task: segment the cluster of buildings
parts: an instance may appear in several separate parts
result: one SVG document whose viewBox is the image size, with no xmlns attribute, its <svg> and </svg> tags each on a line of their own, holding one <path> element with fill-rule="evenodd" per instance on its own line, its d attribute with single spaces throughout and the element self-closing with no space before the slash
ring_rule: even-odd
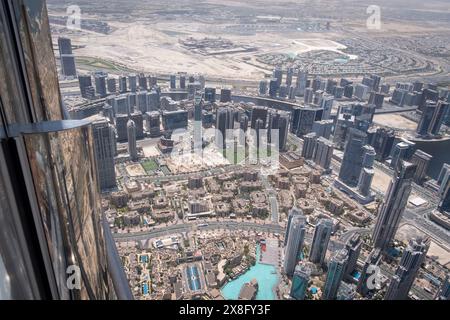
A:
<svg viewBox="0 0 450 320">
<path fill-rule="evenodd" d="M 379 283 L 372 283 L 373 278 L 369 279 L 375 268 L 379 268 L 385 259 L 391 259 L 391 251 L 398 228 L 410 194 L 416 165 L 402 160 L 397 168 L 381 205 L 378 210 L 376 222 L 370 242 L 364 243 L 358 233 L 349 238 L 344 248 L 335 251 L 328 260 L 326 277 L 322 290 L 322 299 L 342 299 L 338 294 L 344 292 L 353 299 L 357 292 L 361 298 L 371 296 L 370 293 L 384 288 L 384 300 L 401 300 L 408 299 L 409 293 L 420 270 L 424 263 L 427 252 L 430 246 L 430 239 L 425 237 L 412 238 L 404 250 L 398 265 L 390 282 L 380 276 Z M 305 236 L 307 223 L 306 217 L 301 209 L 293 208 L 289 214 L 285 238 L 285 251 L 284 270 L 285 274 L 292 277 L 292 284 L 290 296 L 295 299 L 305 299 L 311 280 L 311 269 L 306 260 L 304 253 Z M 315 228 L 308 259 L 310 263 L 323 266 L 327 249 L 333 229 L 333 221 L 328 219 L 320 219 Z M 357 278 L 354 276 L 361 250 L 364 245 L 367 249 L 372 248 Z M 439 292 L 445 290 L 446 282 L 438 282 L 442 287 Z M 441 201 L 440 210 L 446 201 Z M 349 286 L 354 289 L 349 290 Z"/>
<path fill-rule="evenodd" d="M 229 280 L 237 277 L 244 272 L 255 263 L 255 242 L 248 236 L 236 233 L 227 235 L 218 232 L 208 233 L 200 231 L 187 237 L 170 236 L 162 239 L 125 242 L 118 242 L 118 249 L 131 287 L 136 298 L 141 299 L 164 299 L 168 300 L 197 299 L 224 300 L 219 288 Z"/>
<path fill-rule="evenodd" d="M 102 72 L 78 76 L 81 96 L 89 102 L 68 110 L 73 118 L 89 118 L 92 124 L 99 188 L 104 191 L 103 208 L 108 221 L 116 232 L 133 231 L 160 225 L 214 217 L 218 218 L 287 221 L 284 245 L 283 273 L 291 287 L 288 295 L 292 298 L 352 299 L 363 297 L 373 297 L 377 290 L 367 283 L 371 266 L 384 265 L 386 259 L 391 259 L 394 239 L 414 185 L 422 186 L 437 193 L 440 199 L 437 207 L 429 216 L 430 221 L 449 229 L 450 195 L 449 169 L 444 166 L 438 180 L 429 180 L 427 173 L 433 157 L 391 129 L 372 124 L 376 112 L 384 109 L 417 106 L 418 134 L 421 138 L 439 137 L 449 117 L 448 91 L 439 90 L 434 84 L 412 83 L 397 83 L 394 90 L 377 75 L 364 76 L 359 84 L 344 78 L 339 80 L 310 77 L 306 69 L 275 67 L 271 79 L 260 81 L 258 100 L 248 97 L 238 102 L 229 89 L 208 87 L 203 76 L 183 73 L 169 75 L 168 88 L 161 86 L 156 77 L 143 74 L 122 75 L 116 78 Z M 247 240 L 241 243 L 221 237 L 208 241 L 199 240 L 193 245 L 190 238 L 169 237 L 146 244 L 148 252 L 133 248 L 124 249 L 125 265 L 141 297 L 178 299 L 206 296 L 213 299 L 222 297 L 217 289 L 227 280 L 234 278 L 247 270 L 254 258 L 241 252 L 254 252 L 254 242 Z M 162 160 L 181 146 L 171 135 L 179 129 L 185 130 L 193 141 L 192 151 L 214 145 L 215 150 L 228 156 L 231 150 L 236 165 L 238 156 L 248 158 L 255 149 L 258 162 L 242 164 L 243 168 L 228 170 L 226 165 L 221 173 L 202 175 L 202 171 L 171 181 L 153 183 L 145 172 L 135 177 L 127 173 L 128 166 L 143 166 L 147 158 L 138 140 L 154 142 Z M 382 280 L 384 299 L 405 299 L 421 271 L 431 241 L 425 238 L 416 238 L 407 246 L 390 281 Z M 376 199 L 371 186 L 378 165 L 382 165 L 394 175 L 380 206 L 368 208 Z M 58 41 L 63 75 L 77 76 L 69 39 L 61 37 Z M 251 166 L 258 165 L 262 151 L 276 150 L 280 166 L 265 177 Z M 355 233 L 342 245 L 336 244 L 335 238 L 344 234 L 350 226 L 369 227 L 373 220 L 375 224 L 371 239 Z M 243 296 L 254 296 L 257 286 L 254 282 L 243 289 Z M 208 47 L 210 40 L 202 44 L 190 39 L 183 45 Z M 204 131 L 215 128 L 214 139 L 204 137 Z M 177 175 L 162 170 L 156 176 Z M 367 259 L 361 263 L 362 251 Z"/>
<path fill-rule="evenodd" d="M 181 46 L 187 49 L 191 52 L 201 54 L 207 56 L 212 55 L 233 54 L 231 53 L 249 52 L 257 50 L 255 47 L 247 45 L 239 45 L 232 42 L 231 40 L 222 38 L 206 38 L 198 39 L 191 37 L 184 39 L 180 39 L 179 42 Z"/>
<path fill-rule="evenodd" d="M 311 74 L 316 75 L 328 76 L 339 75 L 358 76 L 373 73 L 387 76 L 392 75 L 413 73 L 428 72 L 436 70 L 437 65 L 431 61 L 418 56 L 407 53 L 403 50 L 393 49 L 389 38 L 387 45 L 379 42 L 375 43 L 365 39 L 355 38 L 346 38 L 339 41 L 339 43 L 347 47 L 343 52 L 338 52 L 327 50 L 314 50 L 300 53 L 294 56 L 286 53 L 265 53 L 257 56 L 257 61 L 265 65 L 272 66 L 282 66 L 286 68 L 291 67 L 306 70 Z M 433 44 L 429 47 L 434 49 Z"/>
</svg>

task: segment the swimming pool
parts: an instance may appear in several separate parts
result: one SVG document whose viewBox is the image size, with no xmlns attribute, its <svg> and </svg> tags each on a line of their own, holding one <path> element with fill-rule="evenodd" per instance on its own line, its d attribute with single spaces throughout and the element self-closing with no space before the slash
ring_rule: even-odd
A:
<svg viewBox="0 0 450 320">
<path fill-rule="evenodd" d="M 351 275 L 354 279 L 359 280 L 359 279 L 361 275 L 361 273 L 359 271 L 355 270 L 354 270 Z"/>
<path fill-rule="evenodd" d="M 142 288 L 143 294 L 146 295 L 148 294 L 149 288 L 148 283 L 143 283 Z"/>
<path fill-rule="evenodd" d="M 256 296 L 256 300 L 275 300 L 275 295 L 273 291 L 274 286 L 277 284 L 279 278 L 275 266 L 271 265 L 263 264 L 259 262 L 260 252 L 259 244 L 256 249 L 256 264 L 253 266 L 246 272 L 237 278 L 229 282 L 223 287 L 221 288 L 221 292 L 225 299 L 230 300 L 237 300 L 241 289 L 244 284 L 251 281 L 253 279 L 257 279 L 259 288 Z"/>
<path fill-rule="evenodd" d="M 199 278 L 199 274 L 197 266 L 193 265 L 194 266 L 190 266 L 186 267 L 186 273 L 188 281 L 189 289 L 193 291 L 196 291 L 201 289 L 200 279 Z"/>
</svg>

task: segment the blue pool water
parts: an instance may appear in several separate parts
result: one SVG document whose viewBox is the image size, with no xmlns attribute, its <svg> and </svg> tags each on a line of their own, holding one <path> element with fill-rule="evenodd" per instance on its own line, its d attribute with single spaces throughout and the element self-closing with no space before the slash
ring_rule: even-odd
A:
<svg viewBox="0 0 450 320">
<path fill-rule="evenodd" d="M 143 255 L 139 257 L 141 258 L 140 259 L 141 263 L 148 263 L 148 257 L 147 255 Z"/>
<path fill-rule="evenodd" d="M 144 295 L 148 294 L 148 290 L 149 288 L 147 283 L 144 283 L 142 289 L 143 287 L 143 293 Z"/>
<path fill-rule="evenodd" d="M 351 274 L 354 279 L 359 280 L 359 279 L 361 275 L 361 273 L 359 271 L 355 270 L 355 272 L 354 270 L 352 274 Z"/>
<path fill-rule="evenodd" d="M 198 268 L 195 266 L 189 266 L 186 268 L 187 280 L 188 278 L 188 283 L 190 290 L 195 291 L 199 290 L 201 287 L 199 276 Z"/>
<path fill-rule="evenodd" d="M 221 288 L 221 292 L 225 299 L 230 300 L 237 300 L 241 289 L 244 284 L 251 281 L 253 279 L 257 279 L 259 287 L 256 297 L 257 300 L 274 300 L 275 296 L 273 289 L 278 281 L 278 275 L 274 266 L 260 263 L 259 261 L 260 251 L 260 247 L 257 245 L 256 252 L 257 263 L 246 272 L 237 278 L 229 282 L 223 287 Z"/>
</svg>

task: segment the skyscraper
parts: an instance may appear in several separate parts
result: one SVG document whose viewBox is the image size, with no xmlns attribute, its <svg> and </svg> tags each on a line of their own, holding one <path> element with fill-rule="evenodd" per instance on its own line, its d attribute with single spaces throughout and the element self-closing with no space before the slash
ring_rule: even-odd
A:
<svg viewBox="0 0 450 320">
<path fill-rule="evenodd" d="M 447 274 L 445 278 L 442 282 L 437 295 L 437 299 L 440 300 L 450 300 L 450 274 Z"/>
<path fill-rule="evenodd" d="M 247 115 L 246 114 L 242 114 L 240 119 L 239 121 L 240 135 L 239 140 L 240 138 L 240 144 L 244 146 L 245 146 L 246 138 L 246 133 L 248 129 L 249 119 Z"/>
<path fill-rule="evenodd" d="M 312 159 L 314 155 L 316 149 L 317 143 L 317 137 L 316 133 L 312 132 L 307 134 L 303 137 L 303 144 L 302 151 L 301 155 L 306 159 Z"/>
<path fill-rule="evenodd" d="M 320 90 L 322 83 L 322 79 L 318 76 L 317 76 L 313 79 L 312 84 L 312 91 L 315 92 L 318 90 Z"/>
<path fill-rule="evenodd" d="M 194 149 L 197 150 L 201 150 L 202 146 L 202 116 L 203 102 L 202 97 L 199 93 L 194 96 L 194 125 L 193 123 L 194 129 L 193 137 L 194 139 Z M 206 93 L 206 88 L 205 91 Z"/>
<path fill-rule="evenodd" d="M 367 145 L 363 147 L 364 149 L 363 161 L 362 165 L 363 167 L 360 174 L 358 182 L 358 190 L 361 195 L 365 197 L 370 197 L 370 189 L 374 174 L 373 166 L 376 154 L 376 153 L 373 147 Z"/>
<path fill-rule="evenodd" d="M 333 142 L 335 146 L 339 149 L 344 148 L 346 142 L 351 128 L 355 128 L 354 127 L 355 116 L 352 115 L 347 113 L 338 113 L 337 117 L 334 131 L 333 136 Z"/>
<path fill-rule="evenodd" d="M 116 96 L 114 99 L 114 103 L 113 107 L 116 115 L 119 114 L 123 114 L 127 115 L 131 112 L 129 95 L 127 94 L 121 94 L 123 95 Z"/>
<path fill-rule="evenodd" d="M 429 129 L 429 133 L 432 135 L 438 135 L 440 132 L 441 127 L 444 120 L 445 115 L 448 114 L 450 107 L 449 103 L 447 102 L 442 101 L 438 101 L 435 113 L 434 113 Z"/>
<path fill-rule="evenodd" d="M 48 17 L 45 1 L 40 0 L 28 1 L 19 0 L 3 2 L 0 6 L 0 31 L 2 35 L 0 59 L 1 96 L 0 143 L 0 253 L 2 280 L 1 295 L 3 299 L 100 299 L 131 298 L 131 292 L 120 264 L 119 258 L 108 226 L 103 222 L 95 161 L 93 132 L 89 120 L 64 120 L 64 110 L 61 103 L 55 59 L 53 54 Z M 70 289 L 67 280 L 69 267 L 78 266 L 81 275 L 79 288 Z M 121 295 L 119 288 L 125 282 L 126 295 Z"/>
<path fill-rule="evenodd" d="M 144 90 L 140 90 L 137 94 L 137 106 L 138 110 L 142 112 L 143 114 L 148 111 L 148 92 Z"/>
<path fill-rule="evenodd" d="M 441 101 L 437 102 L 431 101 L 427 101 L 422 109 L 422 115 L 417 127 L 417 133 L 420 135 L 438 135 L 440 131 L 442 124 L 444 120 L 444 116 L 448 111 L 450 107 L 448 102 Z"/>
<path fill-rule="evenodd" d="M 126 76 L 119 76 L 119 92 L 122 93 L 126 93 L 127 91 L 127 80 Z"/>
<path fill-rule="evenodd" d="M 367 257 L 363 266 L 360 277 L 358 283 L 357 290 L 362 296 L 366 296 L 371 290 L 375 289 L 375 279 L 372 280 L 374 272 L 377 271 L 373 268 L 378 266 L 381 260 L 382 254 L 381 250 L 378 248 L 374 248 Z M 369 286 L 369 281 L 371 282 Z"/>
<path fill-rule="evenodd" d="M 333 79 L 327 79 L 325 89 L 326 93 L 331 94 L 333 93 L 335 88 L 337 85 L 337 81 Z"/>
<path fill-rule="evenodd" d="M 114 162 L 115 148 L 115 136 L 114 129 L 107 118 L 98 116 L 92 116 L 94 117 L 92 125 L 94 146 L 95 155 L 100 189 L 103 190 L 111 188 L 116 186 L 116 179 Z"/>
<path fill-rule="evenodd" d="M 422 114 L 416 130 L 418 134 L 423 135 L 424 135 L 428 134 L 431 123 L 436 110 L 437 106 L 434 102 L 430 101 L 426 101 L 428 102 L 423 106 L 422 110 Z"/>
<path fill-rule="evenodd" d="M 326 139 L 330 139 L 331 134 L 334 121 L 332 120 L 323 120 L 319 121 L 316 121 L 313 123 L 312 130 L 314 132 L 319 136 L 323 137 Z"/>
<path fill-rule="evenodd" d="M 61 71 L 64 76 L 71 77 L 76 77 L 77 75 L 75 62 L 75 58 L 73 54 L 62 54 L 61 57 Z"/>
<path fill-rule="evenodd" d="M 92 82 L 91 77 L 90 75 L 80 75 L 78 76 L 80 92 L 82 97 L 85 98 L 87 97 L 86 92 L 87 94 L 87 88 L 92 86 Z"/>
<path fill-rule="evenodd" d="M 186 86 L 186 73 L 180 73 L 179 80 L 179 86 L 181 90 L 185 90 Z"/>
<path fill-rule="evenodd" d="M 308 263 L 301 263 L 296 266 L 292 280 L 292 284 L 290 292 L 290 296 L 294 299 L 299 300 L 304 300 L 307 291 L 311 273 L 311 269 Z"/>
<path fill-rule="evenodd" d="M 76 77 L 77 75 L 75 63 L 75 58 L 73 54 L 72 53 L 71 40 L 67 38 L 65 38 L 59 37 L 58 40 L 59 54 L 61 66 L 61 71 L 62 75 Z"/>
<path fill-rule="evenodd" d="M 417 150 L 416 150 L 411 159 L 411 163 L 415 164 L 417 167 L 414 177 L 414 181 L 418 184 L 422 184 L 427 175 L 427 171 L 430 163 L 433 157 L 429 154 L 419 149 Z"/>
<path fill-rule="evenodd" d="M 290 67 L 288 69 L 287 67 L 286 76 L 286 83 L 285 81 L 287 87 L 291 86 L 292 82 L 293 75 L 294 71 L 294 68 Z"/>
<path fill-rule="evenodd" d="M 277 89 L 281 86 L 283 74 L 281 67 L 277 66 L 273 71 L 273 78 L 276 79 L 277 87 Z"/>
<path fill-rule="evenodd" d="M 216 88 L 214 87 L 205 87 L 204 92 L 204 100 L 210 102 L 214 103 L 216 100 Z"/>
<path fill-rule="evenodd" d="M 175 90 L 176 88 L 176 75 L 172 74 L 171 76 L 170 74 L 169 80 L 170 88 L 171 90 Z"/>
<path fill-rule="evenodd" d="M 296 207 L 293 207 L 290 211 L 289 209 L 288 218 L 288 219 L 285 232 L 284 242 L 284 246 L 286 246 L 289 235 L 290 225 L 294 216 L 301 215 L 303 215 L 302 211 Z"/>
<path fill-rule="evenodd" d="M 334 99 L 334 97 L 330 95 L 324 95 L 320 101 L 320 102 L 319 106 L 324 109 L 323 110 L 322 120 L 326 120 L 330 119 L 330 117 L 333 105 Z"/>
<path fill-rule="evenodd" d="M 312 103 L 313 99 L 314 92 L 313 88 L 307 87 L 304 91 L 304 103 L 307 105 Z"/>
<path fill-rule="evenodd" d="M 364 147 L 366 143 L 367 135 L 363 132 L 357 129 L 351 128 L 349 132 L 342 162 L 341 168 L 339 174 L 339 180 L 351 187 L 356 187 L 358 183 L 360 175 L 363 165 L 363 159 L 365 152 Z"/>
<path fill-rule="evenodd" d="M 284 266 L 284 272 L 289 276 L 293 274 L 296 264 L 300 260 L 300 256 L 302 252 L 306 230 L 306 218 L 302 215 L 294 215 L 289 226 L 289 232 L 285 249 Z"/>
<path fill-rule="evenodd" d="M 96 74 L 95 77 L 95 86 L 97 95 L 102 98 L 106 97 L 107 94 L 106 89 L 106 75 L 104 74 Z"/>
<path fill-rule="evenodd" d="M 345 249 L 341 249 L 343 250 L 338 251 L 332 256 L 328 265 L 328 270 L 322 296 L 322 300 L 331 300 L 335 299 L 346 269 L 348 258 L 348 251 Z"/>
<path fill-rule="evenodd" d="M 275 98 L 277 94 L 278 90 L 277 79 L 275 78 L 271 78 L 269 81 L 269 96 L 273 98 Z"/>
<path fill-rule="evenodd" d="M 144 128 L 143 122 L 144 118 L 142 113 L 139 111 L 137 111 L 130 114 L 129 117 L 135 123 L 136 129 L 136 139 L 142 139 L 144 136 L 143 130 Z"/>
<path fill-rule="evenodd" d="M 391 168 L 395 170 L 399 165 L 401 161 L 402 160 L 408 160 L 408 159 L 412 153 L 412 152 L 414 144 L 415 143 L 404 140 L 395 145 L 392 154 L 390 165 Z"/>
<path fill-rule="evenodd" d="M 256 144 L 256 149 L 258 158 L 259 160 L 260 152 L 260 148 L 262 144 L 263 137 L 262 134 L 263 134 L 262 131 L 264 129 L 263 120 L 258 118 L 255 123 Z"/>
<path fill-rule="evenodd" d="M 251 128 L 254 129 L 256 128 L 256 121 L 257 119 L 261 119 L 263 124 L 263 126 L 265 129 L 267 122 L 268 109 L 266 107 L 254 106 L 251 111 L 251 115 L 250 122 Z"/>
<path fill-rule="evenodd" d="M 128 77 L 128 83 L 130 92 L 136 92 L 137 88 L 137 78 L 136 74 L 130 74 Z M 143 88 L 144 91 L 147 88 Z M 145 77 L 144 78 L 145 80 Z"/>
<path fill-rule="evenodd" d="M 69 38 L 63 37 L 58 37 L 58 46 L 59 54 L 70 54 L 74 53 L 72 51 L 71 41 Z"/>
<path fill-rule="evenodd" d="M 156 137 L 160 135 L 160 116 L 159 112 L 153 111 L 146 113 L 146 127 L 151 137 Z"/>
<path fill-rule="evenodd" d="M 344 276 L 348 279 L 352 278 L 352 272 L 356 269 L 359 256 L 361 251 L 362 245 L 362 240 L 360 235 L 356 233 L 346 242 L 345 248 L 347 249 L 348 255 L 348 259 L 346 267 Z"/>
<path fill-rule="evenodd" d="M 384 128 L 377 128 L 375 132 L 371 136 L 368 142 L 371 146 L 373 146 L 376 152 L 376 160 L 383 162 L 387 159 L 391 152 L 395 138 L 395 133 L 393 130 L 389 130 Z"/>
<path fill-rule="evenodd" d="M 268 129 L 267 131 L 268 135 L 268 143 L 275 143 L 276 141 L 271 141 L 272 135 L 276 136 L 272 130 L 278 130 L 278 147 L 280 151 L 285 151 L 286 147 L 288 130 L 289 120 L 289 114 L 284 112 L 277 111 L 277 112 L 271 111 L 273 112 L 269 112 Z"/>
<path fill-rule="evenodd" d="M 449 214 L 450 216 L 450 178 L 446 177 L 448 178 L 442 182 L 440 190 L 440 201 L 438 206 L 438 210 L 441 212 L 446 212 L 448 217 Z"/>
<path fill-rule="evenodd" d="M 288 99 L 293 100 L 295 100 L 296 94 L 296 89 L 292 84 L 289 88 L 288 86 Z"/>
<path fill-rule="evenodd" d="M 130 157 L 131 161 L 135 161 L 139 158 L 138 157 L 136 142 L 136 126 L 133 120 L 129 119 L 127 123 L 127 128 L 128 146 L 128 150 Z"/>
<path fill-rule="evenodd" d="M 109 93 L 115 94 L 117 90 L 116 78 L 108 78 L 107 81 L 107 88 Z"/>
<path fill-rule="evenodd" d="M 281 113 L 280 116 L 278 124 L 279 136 L 279 149 L 281 152 L 286 151 L 288 133 L 289 131 L 288 126 L 289 128 L 289 114 L 285 113 Z"/>
<path fill-rule="evenodd" d="M 117 142 L 126 142 L 128 138 L 127 125 L 127 123 L 129 119 L 128 115 L 124 114 L 116 114 L 115 121 L 115 125 L 117 136 Z"/>
<path fill-rule="evenodd" d="M 226 89 L 222 88 L 220 92 L 220 102 L 230 102 L 231 100 L 231 91 L 230 89 Z"/>
<path fill-rule="evenodd" d="M 446 163 L 443 164 L 443 165 L 436 181 L 439 186 L 440 186 L 439 193 L 440 194 L 442 195 L 449 179 L 450 179 L 450 164 Z"/>
<path fill-rule="evenodd" d="M 405 250 L 402 256 L 399 267 L 397 269 L 395 274 L 392 278 L 384 298 L 386 300 L 405 300 L 408 298 L 408 294 L 411 288 L 419 270 L 425 258 L 430 245 L 430 240 L 426 238 L 417 238 L 411 240 L 408 246 Z"/>
<path fill-rule="evenodd" d="M 232 114 L 231 109 L 224 107 L 220 107 L 222 108 L 217 109 L 216 118 L 216 135 L 215 139 L 217 147 L 220 149 L 224 149 L 226 146 L 226 133 L 227 129 L 232 129 L 234 128 L 230 126 L 233 124 Z"/>
<path fill-rule="evenodd" d="M 148 84 L 147 77 L 144 73 L 140 73 L 138 76 L 138 82 L 139 90 L 143 90 L 145 91 L 149 89 Z"/>
<path fill-rule="evenodd" d="M 354 95 L 361 101 L 365 101 L 368 99 L 368 95 L 370 91 L 370 88 L 367 86 L 363 84 L 358 84 L 355 86 Z"/>
<path fill-rule="evenodd" d="M 267 81 L 265 80 L 261 80 L 259 83 L 259 93 L 260 95 L 264 95 L 267 94 L 267 87 L 268 89 Z"/>
<path fill-rule="evenodd" d="M 386 250 L 393 240 L 399 225 L 400 220 L 407 203 L 411 190 L 411 185 L 416 169 L 416 165 L 405 161 L 402 161 L 399 167 L 396 168 L 393 179 L 391 181 L 385 196 L 383 203 L 380 208 L 374 230 L 372 238 L 374 246 L 382 250 Z"/>
<path fill-rule="evenodd" d="M 316 226 L 310 251 L 309 260 L 314 263 L 322 265 L 324 261 L 330 238 L 331 234 L 333 230 L 333 221 L 330 219 L 321 218 Z"/>
<path fill-rule="evenodd" d="M 323 137 L 319 137 L 317 140 L 313 158 L 315 163 L 325 170 L 329 170 L 330 168 L 333 153 L 334 149 L 333 144 L 330 140 L 328 140 Z"/>
<path fill-rule="evenodd" d="M 160 101 L 160 94 L 158 91 L 154 90 L 152 90 L 152 91 L 148 93 L 147 98 L 148 107 L 147 108 L 148 111 L 156 111 L 160 109 L 161 102 Z"/>
<path fill-rule="evenodd" d="M 165 130 L 171 130 L 182 129 L 187 128 L 188 124 L 188 111 L 180 109 L 181 110 L 169 111 L 163 111 L 162 114 L 162 120 L 163 126 Z"/>
<path fill-rule="evenodd" d="M 296 81 L 296 94 L 299 96 L 303 96 L 305 93 L 306 86 L 308 74 L 309 73 L 301 70 L 299 70 Z"/>
<path fill-rule="evenodd" d="M 321 108 L 305 107 L 301 107 L 303 108 L 296 109 L 299 114 L 297 118 L 292 120 L 298 121 L 295 125 L 296 129 L 297 129 L 295 133 L 297 136 L 302 137 L 312 131 L 313 123 L 322 119 L 323 109 Z"/>
</svg>

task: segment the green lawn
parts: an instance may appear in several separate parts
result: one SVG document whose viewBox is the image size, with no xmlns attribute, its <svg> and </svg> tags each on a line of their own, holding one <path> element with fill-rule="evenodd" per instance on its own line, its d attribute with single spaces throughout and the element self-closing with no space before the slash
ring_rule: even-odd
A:
<svg viewBox="0 0 450 320">
<path fill-rule="evenodd" d="M 142 166 L 147 173 L 151 173 L 157 169 L 158 169 L 158 165 L 156 161 L 152 159 L 148 160 L 147 160 L 141 163 Z"/>
<path fill-rule="evenodd" d="M 224 151 L 225 155 L 224 155 L 231 164 L 237 164 L 240 163 L 245 160 L 246 155 L 245 152 L 245 148 L 243 147 L 238 147 L 237 150 L 237 159 L 235 159 L 234 148 L 229 148 Z M 236 163 L 235 162 L 235 160 L 237 160 Z"/>
<path fill-rule="evenodd" d="M 109 71 L 115 71 L 126 72 L 130 73 L 131 72 L 135 72 L 135 71 L 119 63 L 117 63 L 104 59 L 93 57 L 81 56 L 83 57 L 78 57 L 76 58 L 76 62 L 78 65 L 82 65 L 89 66 L 94 68 L 101 69 Z"/>
</svg>

